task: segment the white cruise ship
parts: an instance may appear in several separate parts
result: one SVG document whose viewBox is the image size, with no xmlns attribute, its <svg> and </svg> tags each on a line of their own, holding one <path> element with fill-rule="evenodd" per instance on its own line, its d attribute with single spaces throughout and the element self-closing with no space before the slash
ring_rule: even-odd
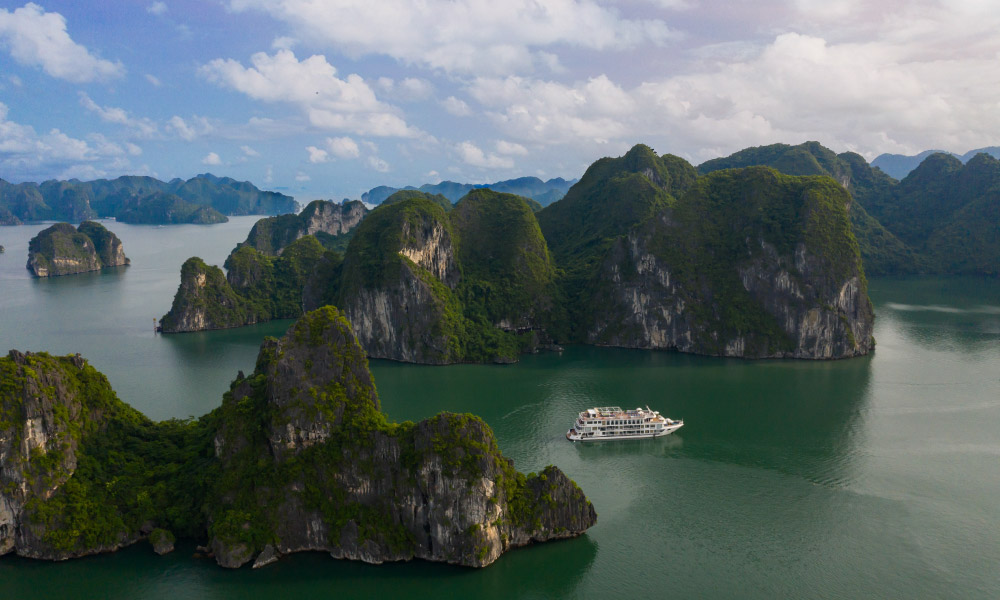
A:
<svg viewBox="0 0 1000 600">
<path fill-rule="evenodd" d="M 573 426 L 565 435 L 571 441 L 592 441 L 650 438 L 671 434 L 684 425 L 683 420 L 674 420 L 661 416 L 659 412 L 651 410 L 648 406 L 644 409 L 624 410 L 618 407 L 601 407 L 588 409 L 580 413 Z"/>
</svg>

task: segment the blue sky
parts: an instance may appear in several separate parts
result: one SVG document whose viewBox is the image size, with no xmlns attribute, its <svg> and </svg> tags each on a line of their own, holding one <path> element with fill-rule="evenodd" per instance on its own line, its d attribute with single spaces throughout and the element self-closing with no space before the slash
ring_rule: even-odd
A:
<svg viewBox="0 0 1000 600">
<path fill-rule="evenodd" d="M 816 140 L 838 151 L 854 150 L 871 159 L 883 152 L 914 154 L 929 147 L 961 152 L 1000 142 L 1000 6 L 988 0 L 771 0 L 716 2 L 688 0 L 232 0 L 95 2 L 40 0 L 34 3 L 0 2 L 0 178 L 15 182 L 76 177 L 84 180 L 130 174 L 186 178 L 206 171 L 285 191 L 300 199 L 356 197 L 374 185 L 414 185 L 446 179 L 481 183 L 525 175 L 576 178 L 598 157 L 619 155 L 639 141 L 697 163 L 753 145 Z"/>
</svg>

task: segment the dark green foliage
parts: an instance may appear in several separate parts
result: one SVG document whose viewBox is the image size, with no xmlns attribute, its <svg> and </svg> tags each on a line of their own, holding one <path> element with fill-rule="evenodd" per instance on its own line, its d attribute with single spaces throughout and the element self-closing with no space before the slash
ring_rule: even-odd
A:
<svg viewBox="0 0 1000 600">
<path fill-rule="evenodd" d="M 78 229 L 67 223 L 58 223 L 38 233 L 29 243 L 29 257 L 27 268 L 37 276 L 57 276 L 97 270 L 107 266 L 115 266 L 129 262 L 121 252 L 121 243 L 115 235 L 98 223 L 85 220 Z"/>
<path fill-rule="evenodd" d="M 674 203 L 674 194 L 683 194 L 697 178 L 694 168 L 684 160 L 670 155 L 659 157 L 646 145 L 637 145 L 621 158 L 602 158 L 590 166 L 580 181 L 573 186 L 563 199 L 538 212 L 538 220 L 545 238 L 561 270 L 560 281 L 565 294 L 569 316 L 562 326 L 554 328 L 552 332 L 557 339 L 581 340 L 584 332 L 580 327 L 585 326 L 594 308 L 590 303 L 599 266 L 616 239 Z"/>
<path fill-rule="evenodd" d="M 210 329 L 235 327 L 274 319 L 299 317 L 303 311 L 303 290 L 313 271 L 324 254 L 324 250 L 313 236 L 305 236 L 295 241 L 278 257 L 267 256 L 248 245 L 239 246 L 227 259 L 225 266 L 228 271 L 228 277 L 217 267 L 206 265 L 200 258 L 194 257 L 185 262 L 181 271 L 181 283 L 169 313 L 160 320 L 164 332 L 185 331 L 190 327 Z M 198 318 L 204 313 L 204 320 L 199 327 Z"/>
<path fill-rule="evenodd" d="M 422 198 L 427 199 L 441 206 L 446 212 L 451 210 L 453 206 L 451 202 L 444 196 L 440 194 L 432 194 L 416 190 L 407 189 L 397 191 L 392 194 L 379 205 L 384 206 L 400 202 L 414 198 Z"/>
<path fill-rule="evenodd" d="M 43 230 L 29 241 L 29 255 L 35 255 L 41 263 L 51 268 L 53 258 L 57 256 L 85 261 L 89 260 L 93 252 L 93 242 L 85 235 L 68 223 L 57 223 Z"/>
<path fill-rule="evenodd" d="M 799 243 L 807 245 L 809 253 L 822 261 L 822 268 L 810 275 L 810 285 L 825 292 L 838 289 L 842 283 L 861 271 L 859 253 L 844 207 L 851 201 L 845 190 L 828 177 L 788 177 L 768 168 L 755 167 L 715 172 L 699 180 L 689 192 L 675 203 L 665 218 L 669 226 L 651 222 L 654 254 L 670 266 L 672 276 L 689 295 L 684 299 L 687 307 L 705 329 L 717 333 L 720 341 L 742 336 L 764 346 L 759 353 L 790 350 L 794 345 L 777 321 L 743 287 L 736 266 L 749 264 L 758 257 L 768 263 L 775 260 L 762 254 L 761 241 L 773 247 L 778 256 L 792 257 Z M 794 277 L 802 277 L 790 263 L 787 267 Z"/>
<path fill-rule="evenodd" d="M 860 248 L 867 273 L 875 275 L 913 273 L 921 269 L 922 260 L 914 250 L 885 227 L 875 212 L 892 192 L 897 182 L 878 169 L 872 168 L 859 154 L 848 152 L 838 155 L 816 142 L 808 142 L 795 146 L 780 144 L 745 149 L 727 157 L 707 161 L 697 168 L 702 175 L 724 168 L 740 168 L 752 166 L 768 166 L 788 175 L 827 175 L 845 186 L 855 200 L 850 210 L 852 228 Z"/>
<path fill-rule="evenodd" d="M 114 250 L 115 246 L 120 246 L 121 243 L 116 236 L 101 224 L 93 221 L 83 221 L 77 228 L 78 232 L 88 237 L 92 242 L 97 253 L 98 257 L 103 265 L 110 265 L 116 262 L 116 258 Z"/>
<path fill-rule="evenodd" d="M 45 401 L 57 419 L 56 430 L 64 433 L 49 442 L 49 451 L 23 467 L 30 481 L 36 477 L 54 484 L 67 475 L 62 464 L 64 453 L 75 447 L 76 469 L 50 498 L 33 497 L 26 506 L 30 523 L 43 529 L 42 539 L 58 552 L 71 552 L 100 547 L 111 547 L 134 537 L 145 523 L 152 522 L 187 536 L 201 536 L 204 531 L 201 502 L 212 456 L 210 433 L 198 422 L 173 420 L 155 424 L 118 399 L 105 377 L 89 365 L 71 357 L 53 357 L 43 353 L 25 355 L 23 367 L 8 357 L 0 358 L 0 431 L 10 431 L 22 418 L 19 414 L 26 377 L 54 382 L 60 389 L 51 388 Z"/>
<path fill-rule="evenodd" d="M 547 246 L 533 211 L 524 198 L 483 189 L 471 192 L 457 204 L 449 218 L 459 238 L 458 258 L 463 270 L 463 277 L 456 290 L 464 305 L 464 313 L 468 318 L 494 324 L 507 322 L 511 328 L 526 327 L 552 320 L 551 312 L 557 307 L 559 298 L 554 281 L 555 271 Z"/>
<path fill-rule="evenodd" d="M 882 226 L 880 222 L 870 215 L 860 203 L 854 202 L 850 209 L 850 218 L 853 232 L 858 242 L 866 273 L 873 276 L 914 273 L 921 272 L 924 259 L 892 233 Z"/>
<path fill-rule="evenodd" d="M 186 201 L 176 195 L 162 192 L 154 192 L 147 195 L 136 194 L 135 192 L 122 192 L 129 194 L 121 202 L 121 208 L 114 213 L 118 221 L 137 224 L 177 224 L 188 223 L 203 224 L 220 223 L 228 221 L 227 217 L 211 206 L 201 205 Z"/>
<path fill-rule="evenodd" d="M 987 154 L 977 154 L 964 165 L 952 155 L 937 153 L 928 157 L 897 186 L 873 202 L 870 211 L 893 233 L 918 252 L 921 271 L 953 274 L 968 273 L 995 275 L 1000 271 L 1000 251 L 997 246 L 1000 231 L 1000 161 Z"/>
<path fill-rule="evenodd" d="M 235 293 L 241 296 L 258 321 L 282 318 L 296 318 L 302 314 L 302 291 L 310 275 L 324 253 L 324 249 L 313 236 L 305 236 L 290 244 L 279 257 L 270 257 L 247 245 L 238 247 L 227 259 L 225 266 L 228 272 L 227 278 Z"/>
<path fill-rule="evenodd" d="M 955 212 L 947 223 L 932 232 L 926 244 L 927 253 L 935 262 L 939 270 L 949 273 L 972 273 L 996 276 L 1000 276 L 1000 188 L 993 188 L 970 202 Z"/>
<path fill-rule="evenodd" d="M 285 214 L 258 220 L 251 229 L 245 244 L 268 256 L 276 256 L 280 250 L 297 238 L 300 220 L 297 214 Z"/>
<path fill-rule="evenodd" d="M 255 322 L 252 318 L 254 313 L 245 300 L 233 290 L 222 271 L 217 267 L 208 265 L 199 257 L 191 257 L 183 264 L 181 270 L 181 284 L 176 294 L 170 311 L 160 319 L 160 323 L 164 332 L 185 331 L 191 330 L 193 324 L 188 322 L 194 316 L 199 316 L 193 326 L 212 329 L 236 327 Z"/>
<path fill-rule="evenodd" d="M 340 291 L 341 298 L 362 288 L 378 288 L 396 280 L 405 259 L 399 253 L 427 223 L 439 224 L 451 235 L 451 227 L 443 208 L 428 197 L 414 197 L 404 201 L 378 207 L 369 214 L 356 229 L 345 256 Z"/>
</svg>

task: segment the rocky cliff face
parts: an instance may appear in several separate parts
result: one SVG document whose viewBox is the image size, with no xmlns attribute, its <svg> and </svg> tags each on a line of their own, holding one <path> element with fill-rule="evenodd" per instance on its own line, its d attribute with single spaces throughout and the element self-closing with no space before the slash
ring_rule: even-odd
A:
<svg viewBox="0 0 1000 600">
<path fill-rule="evenodd" d="M 352 201 L 341 204 L 325 201 L 314 201 L 307 206 L 300 215 L 303 222 L 302 235 L 314 235 L 318 233 L 323 233 L 334 236 L 346 233 L 356 227 L 368 212 L 363 203 L 356 201 Z"/>
<path fill-rule="evenodd" d="M 105 267 L 128 265 L 130 261 L 125 257 L 121 241 L 111 232 L 98 223 L 85 220 L 78 229 L 67 223 L 58 223 L 42 231 L 29 242 L 29 255 L 27 267 L 37 277 L 59 276 L 99 270 Z"/>
<path fill-rule="evenodd" d="M 416 199 L 379 208 L 360 226 L 345 257 L 338 303 L 351 323 L 359 341 L 371 357 L 431 364 L 444 364 L 461 360 L 455 345 L 461 318 L 452 290 L 462 276 L 456 262 L 452 231 L 443 209 L 426 200 Z"/>
<path fill-rule="evenodd" d="M 160 325 L 164 333 L 187 332 L 237 327 L 258 322 L 256 314 L 248 305 L 246 301 L 233 290 L 222 271 L 217 267 L 208 265 L 199 257 L 191 257 L 181 267 L 181 282 L 172 304 L 171 310 L 161 318 Z"/>
<path fill-rule="evenodd" d="M 473 415 L 442 414 L 420 423 L 390 423 L 381 410 L 365 357 L 342 314 L 328 306 L 303 316 L 282 339 L 265 341 L 252 376 L 238 375 L 220 408 L 195 421 L 153 423 L 118 400 L 104 377 L 80 358 L 12 353 L 0 360 L 0 552 L 56 560 L 111 551 L 147 537 L 158 553 L 169 552 L 176 535 L 207 540 L 219 565 L 267 564 L 284 554 L 312 549 L 372 563 L 417 558 L 474 566 L 487 566 L 505 550 L 535 542 L 578 535 L 595 523 L 596 513 L 579 488 L 554 466 L 526 477 L 501 455 L 489 427 Z"/>
<path fill-rule="evenodd" d="M 684 352 L 752 358 L 785 357 L 816 359 L 841 358 L 865 354 L 872 349 L 873 313 L 856 243 L 851 235 L 845 208 L 851 198 L 834 181 L 822 178 L 787 178 L 769 169 L 757 168 L 709 175 L 676 204 L 614 244 L 603 264 L 596 289 L 594 317 L 586 336 L 591 343 L 642 348 L 675 348 Z"/>
<path fill-rule="evenodd" d="M 58 496 L 77 469 L 82 436 L 98 429 L 107 416 L 106 407 L 95 401 L 93 390 L 107 388 L 107 382 L 78 356 L 57 358 L 11 350 L 8 356 L 0 359 L 0 500 L 0 555 L 13 552 L 21 556 L 58 560 L 100 552 L 111 551 L 135 541 L 143 535 L 137 530 L 117 529 L 112 525 L 105 535 L 95 537 L 87 547 L 78 546 L 72 532 L 63 531 L 73 516 L 69 511 L 47 510 L 46 501 Z"/>
<path fill-rule="evenodd" d="M 351 201 L 340 204 L 324 200 L 312 201 L 300 214 L 289 214 L 261 219 L 255 224 L 243 245 L 248 245 L 268 256 L 278 256 L 294 241 L 307 235 L 313 235 L 324 245 L 337 237 L 346 234 L 355 228 L 368 213 L 367 208 L 360 201 Z"/>
<path fill-rule="evenodd" d="M 117 236 L 99 223 L 92 221 L 83 221 L 78 228 L 78 231 L 90 238 L 94 245 L 95 250 L 101 262 L 102 267 L 124 266 L 130 264 L 130 260 L 125 256 L 123 244 Z"/>
<path fill-rule="evenodd" d="M 235 568 L 253 560 L 262 565 L 278 555 L 307 550 L 329 551 L 333 556 L 374 562 L 417 558 L 485 567 L 508 549 L 533 542 L 578 535 L 596 521 L 596 513 L 581 491 L 554 466 L 526 479 L 500 454 L 490 430 L 478 417 L 446 413 L 416 424 L 389 424 L 382 415 L 362 348 L 357 344 L 346 321 L 332 306 L 305 315 L 282 340 L 263 345 L 255 374 L 235 383 L 220 410 L 222 424 L 213 442 L 223 471 L 213 500 L 209 502 L 211 545 L 221 565 Z"/>
</svg>

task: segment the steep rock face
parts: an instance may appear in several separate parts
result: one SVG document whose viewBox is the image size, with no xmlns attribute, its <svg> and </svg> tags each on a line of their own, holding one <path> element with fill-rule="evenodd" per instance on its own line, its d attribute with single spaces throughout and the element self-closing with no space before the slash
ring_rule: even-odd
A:
<svg viewBox="0 0 1000 600">
<path fill-rule="evenodd" d="M 529 543 L 578 535 L 595 523 L 596 513 L 579 488 L 555 467 L 524 477 L 499 451 L 489 427 L 475 416 L 444 413 L 417 424 L 387 422 L 379 403 L 364 354 L 342 315 L 330 306 L 303 316 L 281 340 L 269 339 L 262 344 L 255 371 L 247 378 L 240 373 L 218 409 L 196 420 L 153 423 L 117 399 L 106 379 L 79 357 L 11 352 L 0 360 L 0 553 L 55 560 L 111 551 L 147 537 L 158 553 L 169 552 L 177 536 L 208 540 L 220 565 L 235 568 L 249 561 L 260 567 L 290 552 L 321 549 L 337 557 L 377 562 L 422 558 L 473 566 L 487 566 L 505 550 Z"/>
<path fill-rule="evenodd" d="M 818 359 L 841 358 L 865 354 L 872 349 L 873 313 L 859 256 L 846 214 L 849 195 L 827 178 L 788 178 L 766 168 L 751 168 L 710 174 L 673 206 L 617 242 L 605 260 L 599 277 L 611 285 L 596 282 L 595 304 L 601 307 L 587 333 L 591 343 L 643 348 L 675 348 L 684 352 L 753 358 L 782 357 Z"/>
<path fill-rule="evenodd" d="M 247 305 L 246 301 L 234 292 L 222 271 L 217 267 L 208 265 L 199 257 L 191 257 L 181 267 L 181 282 L 172 304 L 171 310 L 161 318 L 160 322 L 163 333 L 186 332 L 237 327 L 257 323 L 257 316 Z"/>
<path fill-rule="evenodd" d="M 77 506 L 75 511 L 50 510 L 47 501 L 54 498 L 58 501 L 78 465 L 81 438 L 99 429 L 108 416 L 108 406 L 101 403 L 99 393 L 111 392 L 106 380 L 87 365 L 79 356 L 55 359 L 44 354 L 38 355 L 11 350 L 8 356 L 0 359 L 0 555 L 13 552 L 21 556 L 57 560 L 114 550 L 141 538 L 140 530 L 131 531 L 111 523 L 85 546 L 78 544 L 82 532 L 65 530 L 83 508 Z"/>
<path fill-rule="evenodd" d="M 359 227 L 344 259 L 338 304 L 351 322 L 359 341 L 371 357 L 435 364 L 443 364 L 459 360 L 456 337 L 461 326 L 461 314 L 452 290 L 461 277 L 456 260 L 451 227 L 443 210 L 427 199 L 415 198 L 403 202 L 382 207 L 372 213 Z"/>
<path fill-rule="evenodd" d="M 317 200 L 312 202 L 298 214 L 288 214 L 259 220 L 253 227 L 247 239 L 242 245 L 248 245 L 268 256 L 279 256 L 285 248 L 298 239 L 307 235 L 312 235 L 325 246 L 336 243 L 335 238 L 340 238 L 355 228 L 368 213 L 367 208 L 360 201 L 351 201 L 340 204 L 324 200 Z"/>
<path fill-rule="evenodd" d="M 306 550 L 328 551 L 335 557 L 377 562 L 418 558 L 475 566 L 487 566 L 506 550 L 533 542 L 578 535 L 595 522 L 597 515 L 581 491 L 554 466 L 528 478 L 514 471 L 512 464 L 499 453 L 490 429 L 477 417 L 445 413 L 417 424 L 389 424 L 380 411 L 363 350 L 356 342 L 345 319 L 331 306 L 307 314 L 280 340 L 263 345 L 254 375 L 235 383 L 220 410 L 221 424 L 214 443 L 222 474 L 209 505 L 211 545 L 221 566 L 237 567 L 258 557 L 255 565 L 268 563 L 277 555 Z"/>
<path fill-rule="evenodd" d="M 304 235 L 314 235 L 321 232 L 334 236 L 345 233 L 356 227 L 368 212 L 363 203 L 356 201 L 346 202 L 340 205 L 330 202 L 314 201 L 305 208 L 300 216 L 304 222 Z"/>
<path fill-rule="evenodd" d="M 85 220 L 78 229 L 67 223 L 58 223 L 42 231 L 29 242 L 29 257 L 26 267 L 37 277 L 59 276 L 99 270 L 105 267 L 128 265 L 130 261 L 125 257 L 121 241 L 111 232 L 98 223 Z"/>
<path fill-rule="evenodd" d="M 446 322 L 450 294 L 413 263 L 403 263 L 398 266 L 397 278 L 378 287 L 362 287 L 344 301 L 343 308 L 357 334 L 358 339 L 370 357 L 426 364 L 446 364 L 457 361 L 451 343 L 451 331 Z"/>
<path fill-rule="evenodd" d="M 123 266 L 130 264 L 130 260 L 125 256 L 122 242 L 116 235 L 99 223 L 92 221 L 83 221 L 77 230 L 91 239 L 103 267 Z"/>
<path fill-rule="evenodd" d="M 181 282 L 170 311 L 161 319 L 162 331 L 166 333 L 184 332 L 237 327 L 280 318 L 296 318 L 303 313 L 302 291 L 325 251 L 313 236 L 305 236 L 295 241 L 278 257 L 268 256 L 247 245 L 238 247 L 224 263 L 228 271 L 225 276 L 218 267 L 207 265 L 197 257 L 190 258 L 182 267 Z"/>
</svg>

